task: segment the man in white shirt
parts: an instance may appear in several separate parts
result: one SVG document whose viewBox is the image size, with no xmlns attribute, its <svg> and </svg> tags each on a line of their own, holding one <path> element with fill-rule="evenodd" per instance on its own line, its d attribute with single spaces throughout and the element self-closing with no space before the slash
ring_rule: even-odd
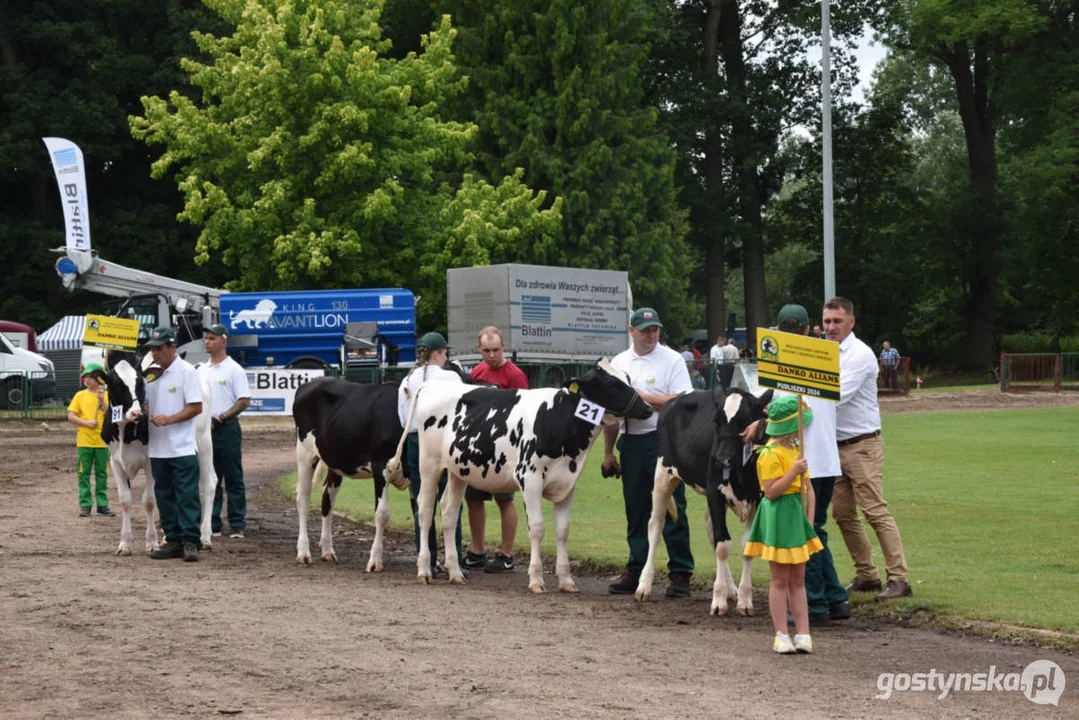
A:
<svg viewBox="0 0 1079 720">
<path fill-rule="evenodd" d="M 882 471 L 884 451 L 877 394 L 878 363 L 874 352 L 853 334 L 855 320 L 853 304 L 847 298 L 835 297 L 824 304 L 823 325 L 829 339 L 840 343 L 840 400 L 836 413 L 836 435 L 839 447 L 842 476 L 836 480 L 833 501 L 833 513 L 855 565 L 856 577 L 847 588 L 849 592 L 881 590 L 880 574 L 873 563 L 871 549 L 866 532 L 856 512 L 859 507 L 876 534 L 885 558 L 888 584 L 875 598 L 879 601 L 912 595 L 901 537 L 894 519 L 888 510 L 882 491 Z"/>
<path fill-rule="evenodd" d="M 715 364 L 719 364 L 723 362 L 724 358 L 723 348 L 724 344 L 724 338 L 721 336 L 716 339 L 715 344 L 710 348 L 709 355 L 710 361 Z"/>
<path fill-rule="evenodd" d="M 197 456 L 195 419 L 202 411 L 202 395 L 200 379 L 194 367 L 176 355 L 176 333 L 169 327 L 155 328 L 147 344 L 150 348 L 154 362 L 162 371 L 154 381 L 146 384 L 146 398 L 150 422 L 148 428 L 148 452 L 155 484 L 155 493 L 161 524 L 168 542 L 150 554 L 153 559 L 183 558 L 187 562 L 198 561 L 200 534 L 199 466 Z"/>
<path fill-rule="evenodd" d="M 449 350 L 453 348 L 440 333 L 430 331 L 418 339 L 416 344 L 417 358 L 416 365 L 401 382 L 398 389 L 398 407 L 399 419 L 406 432 L 406 461 L 409 467 L 410 497 L 414 520 L 414 541 L 418 553 L 420 544 L 420 529 L 417 498 L 421 485 L 419 466 L 418 418 L 413 417 L 411 426 L 407 425 L 412 399 L 421 387 L 428 382 L 440 382 L 463 383 L 461 374 L 447 369 Z M 434 517 L 429 530 L 428 541 L 432 562 L 432 576 L 443 577 L 447 574 L 440 566 L 435 566 L 438 544 Z M 441 500 L 448 481 L 447 473 L 443 472 L 438 482 L 437 501 Z M 461 546 L 461 519 L 459 514 L 455 534 L 458 557 L 463 557 Z M 469 569 L 462 567 L 462 572 L 467 579 L 469 575 Z"/>
<path fill-rule="evenodd" d="M 227 354 L 228 329 L 221 323 L 212 325 L 204 331 L 205 350 L 210 354 L 210 360 L 199 367 L 200 376 L 212 390 L 212 428 L 213 462 L 218 479 L 213 503 L 212 532 L 214 537 L 220 537 L 222 530 L 221 512 L 224 498 L 223 485 L 228 497 L 228 515 L 231 538 L 244 539 L 246 524 L 246 498 L 242 464 L 242 434 L 238 417 L 250 404 L 250 392 L 246 371 Z"/>
<path fill-rule="evenodd" d="M 611 360 L 613 366 L 628 373 L 635 391 L 657 411 L 646 420 L 625 420 L 622 424 L 622 436 L 618 443 L 621 461 L 613 454 L 620 427 L 611 425 L 604 429 L 604 474 L 622 473 L 627 522 L 627 540 L 630 551 L 625 573 L 608 588 L 612 594 L 634 594 L 648 554 L 648 524 L 652 509 L 652 494 L 658 451 L 657 425 L 659 411 L 673 396 L 693 390 L 685 362 L 679 353 L 658 343 L 661 323 L 657 312 L 651 308 L 640 308 L 632 314 L 630 325 L 631 347 Z M 670 584 L 666 593 L 668 598 L 691 597 L 690 584 L 694 563 L 690 547 L 684 484 L 679 484 L 673 495 L 680 519 L 674 523 L 666 514 L 663 535 L 669 558 L 668 569 Z"/>
</svg>

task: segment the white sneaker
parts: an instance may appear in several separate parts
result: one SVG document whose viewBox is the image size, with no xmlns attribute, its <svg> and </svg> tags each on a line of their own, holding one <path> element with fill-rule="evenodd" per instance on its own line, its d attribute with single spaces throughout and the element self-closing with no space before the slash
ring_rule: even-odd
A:
<svg viewBox="0 0 1079 720">
<path fill-rule="evenodd" d="M 779 654 L 791 654 L 796 653 L 795 647 L 792 643 L 791 638 L 785 633 L 781 632 L 777 632 L 774 639 L 773 646 L 773 651 Z"/>
<path fill-rule="evenodd" d="M 796 651 L 802 653 L 809 654 L 813 652 L 813 645 L 811 637 L 809 634 L 795 634 L 793 644 Z"/>
<path fill-rule="evenodd" d="M 223 536 L 221 531 L 214 531 L 216 532 L 212 532 L 212 537 L 215 538 Z"/>
</svg>

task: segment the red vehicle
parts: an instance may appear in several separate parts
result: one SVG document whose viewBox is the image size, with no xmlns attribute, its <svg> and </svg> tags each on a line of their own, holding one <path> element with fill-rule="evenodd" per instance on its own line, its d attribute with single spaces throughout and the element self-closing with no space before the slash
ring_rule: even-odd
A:
<svg viewBox="0 0 1079 720">
<path fill-rule="evenodd" d="M 36 333 L 31 327 L 21 323 L 10 321 L 0 320 L 0 333 L 3 333 L 14 346 L 23 348 L 32 352 L 37 352 L 36 345 Z"/>
</svg>

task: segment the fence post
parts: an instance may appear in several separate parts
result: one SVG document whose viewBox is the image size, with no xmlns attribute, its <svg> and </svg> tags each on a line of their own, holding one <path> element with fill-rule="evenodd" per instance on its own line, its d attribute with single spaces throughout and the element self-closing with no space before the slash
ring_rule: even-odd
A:
<svg viewBox="0 0 1079 720">
<path fill-rule="evenodd" d="M 1000 359 L 999 370 L 999 380 L 1001 392 L 1007 392 L 1008 388 L 1008 383 L 1009 371 L 1008 364 L 1009 362 L 1007 353 L 1002 352 Z"/>
</svg>

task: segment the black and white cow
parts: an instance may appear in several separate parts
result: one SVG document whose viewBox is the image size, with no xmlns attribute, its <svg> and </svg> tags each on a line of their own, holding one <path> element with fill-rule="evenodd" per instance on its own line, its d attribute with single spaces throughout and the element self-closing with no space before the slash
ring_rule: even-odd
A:
<svg viewBox="0 0 1079 720">
<path fill-rule="evenodd" d="M 148 456 L 148 421 L 144 385 L 160 371 L 152 366 L 152 356 L 148 353 L 139 362 L 134 354 L 111 351 L 109 357 L 109 369 L 106 381 L 110 404 L 100 435 L 110 449 L 110 463 L 116 480 L 122 515 L 121 538 L 116 555 L 131 555 L 133 539 L 131 521 L 132 482 L 140 470 L 145 474 L 146 482 L 141 502 L 147 514 L 146 552 L 159 548 L 154 516 L 156 505 L 154 481 Z M 211 391 L 206 383 L 202 382 L 202 412 L 195 418 L 197 452 L 200 471 L 199 492 L 201 507 L 200 542 L 203 549 L 212 549 L 211 523 L 212 505 L 217 479 L 213 466 L 211 427 Z"/>
<path fill-rule="evenodd" d="M 661 411 L 658 424 L 658 458 L 654 482 L 652 514 L 649 523 L 649 553 L 635 594 L 639 601 L 650 598 L 654 576 L 655 553 L 661 537 L 665 512 L 675 507 L 670 501 L 677 484 L 682 481 L 707 497 L 710 539 L 714 547 L 717 565 L 710 614 L 726 615 L 728 599 L 737 598 L 738 614 L 752 615 L 751 558 L 743 555 L 743 568 L 737 595 L 731 594 L 734 583 L 727 561 L 731 537 L 727 528 L 726 513 L 728 505 L 745 525 L 742 548 L 762 496 L 756 471 L 756 456 L 742 441 L 740 435 L 753 421 L 763 418 L 772 396 L 770 389 L 759 398 L 748 392 L 732 388 L 725 393 L 719 386 L 711 391 L 697 391 L 681 395 L 668 402 Z"/>
<path fill-rule="evenodd" d="M 617 423 L 620 417 L 642 419 L 652 415 L 652 408 L 630 387 L 628 375 L 602 360 L 588 372 L 559 389 L 514 390 L 486 388 L 446 383 L 430 383 L 417 392 L 409 411 L 416 416 L 419 429 L 419 458 L 421 485 L 418 501 L 421 545 L 417 563 L 419 581 L 430 582 L 430 550 L 426 539 L 432 520 L 438 481 L 444 469 L 450 477 L 442 502 L 442 519 L 445 535 L 446 561 L 451 583 L 464 583 L 453 536 L 466 484 L 486 492 L 520 491 L 526 508 L 531 546 L 529 589 L 536 593 L 545 592 L 539 546 L 546 530 L 541 504 L 544 498 L 553 502 L 557 541 L 556 572 L 562 592 L 577 592 L 570 571 L 567 547 L 573 493 L 592 446 L 605 424 Z M 405 439 L 403 435 L 392 464 L 399 465 Z"/>
<path fill-rule="evenodd" d="M 296 453 L 298 474 L 296 502 L 299 519 L 299 533 L 297 543 L 297 563 L 311 563 L 307 526 L 311 490 L 314 476 L 325 477 L 321 509 L 322 514 L 321 559 L 337 561 L 332 542 L 332 512 L 343 477 L 373 478 L 376 499 L 375 530 L 367 571 L 382 572 L 383 533 L 390 515 L 387 493 L 387 482 L 402 490 L 408 490 L 407 476 L 400 472 L 393 474 L 386 472 L 386 463 L 392 457 L 403 432 L 397 411 L 397 387 L 393 385 L 360 385 L 336 378 L 318 378 L 301 386 L 296 392 L 293 405 L 293 415 L 297 431 Z"/>
</svg>

